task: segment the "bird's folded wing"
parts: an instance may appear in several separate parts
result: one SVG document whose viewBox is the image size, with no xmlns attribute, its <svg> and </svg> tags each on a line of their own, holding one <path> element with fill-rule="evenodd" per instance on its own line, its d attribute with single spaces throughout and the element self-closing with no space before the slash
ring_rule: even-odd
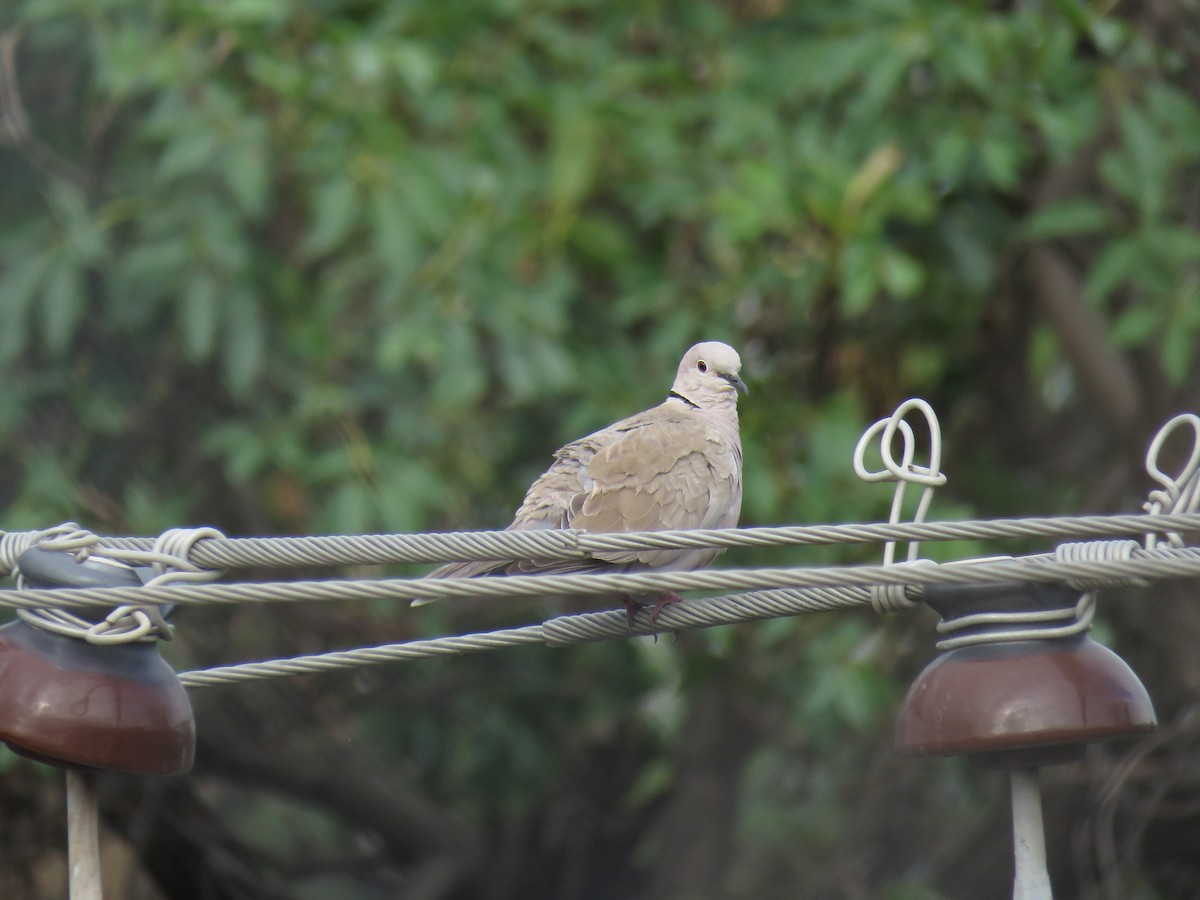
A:
<svg viewBox="0 0 1200 900">
<path fill-rule="evenodd" d="M 741 497 L 737 448 L 701 420 L 660 422 L 659 427 L 640 427 L 627 432 L 597 452 L 586 469 L 593 486 L 575 496 L 568 509 L 566 526 L 596 533 L 686 529 L 721 527 L 736 521 Z M 655 567 L 668 566 L 679 553 L 678 549 L 602 552 L 594 555 L 605 563 Z"/>
</svg>

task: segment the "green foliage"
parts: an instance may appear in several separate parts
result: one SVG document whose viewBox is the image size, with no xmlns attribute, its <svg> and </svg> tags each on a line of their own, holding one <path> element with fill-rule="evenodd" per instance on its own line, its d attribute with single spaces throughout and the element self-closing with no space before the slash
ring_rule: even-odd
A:
<svg viewBox="0 0 1200 900">
<path fill-rule="evenodd" d="M 30 0 L 20 16 L 28 31 L 26 89 L 36 91 L 51 61 L 70 49 L 77 105 L 58 114 L 34 110 L 33 126 L 66 155 L 103 152 L 106 162 L 77 182 L 52 172 L 44 178 L 11 155 L 13 213 L 0 239 L 1 355 L 10 365 L 108 384 L 130 415 L 151 415 L 145 388 L 205 382 L 221 408 L 192 403 L 193 463 L 222 473 L 279 528 L 326 530 L 498 524 L 515 501 L 524 462 L 569 435 L 654 399 L 682 345 L 700 336 L 737 337 L 763 362 L 836 318 L 865 367 L 914 374 L 908 390 L 930 391 L 954 360 L 955 335 L 973 328 L 1012 227 L 1022 178 L 1045 159 L 1065 159 L 1097 135 L 1100 71 L 1151 52 L 1138 36 L 1117 28 L 1098 60 L 1074 52 L 1081 29 L 1096 39 L 1115 23 L 1030 6 L 1003 13 L 918 0 L 734 13 L 717 6 L 581 7 L 576 16 L 532 5 L 485 4 L 457 13 L 414 7 L 241 3 L 213 8 L 169 0 L 143 5 Z M 1028 238 L 1094 233 L 1125 222 L 1097 256 L 1088 291 L 1099 302 L 1123 284 L 1151 294 L 1121 311 L 1116 338 L 1127 346 L 1162 340 L 1170 374 L 1182 378 L 1194 329 L 1196 234 L 1177 219 L 1186 196 L 1170 187 L 1196 165 L 1200 115 L 1191 97 L 1157 80 L 1114 88 L 1119 138 L 1100 166 L 1112 204 L 1082 195 L 1031 216 Z M 299 459 L 341 456 L 322 476 L 288 467 L 308 495 L 300 521 L 292 508 L 271 508 L 281 452 Z M 749 473 L 749 516 L 778 519 L 779 469 Z M 149 338 L 167 352 L 120 379 L 107 358 Z M 124 508 L 127 485 L 117 472 L 98 487 Z M 160 489 L 178 491 L 177 471 L 164 470 Z M 104 347 L 78 364 L 84 344 Z M 95 479 L 85 466 L 67 477 Z M 546 408 L 573 410 L 550 421 Z"/>
<path fill-rule="evenodd" d="M 463 812 L 482 821 L 521 817 L 548 790 L 563 790 L 561 769 L 547 763 L 548 755 L 580 753 L 619 732 L 631 713 L 655 719 L 652 703 L 641 699 L 652 683 L 638 642 L 629 642 L 617 648 L 584 647 L 579 654 L 563 655 L 534 650 L 467 661 L 452 660 L 460 681 L 464 668 L 470 670 L 470 685 L 504 684 L 504 703 L 498 705 L 494 691 L 465 689 L 435 699 L 436 715 L 397 716 L 394 709 L 381 708 L 369 718 L 371 737 L 419 774 L 420 782 L 438 798 L 453 803 L 455 798 L 474 797 L 482 801 Z M 446 682 L 445 667 L 435 664 L 408 672 L 401 694 L 420 696 Z M 626 802 L 638 806 L 655 794 L 650 783 L 633 787 Z"/>
</svg>

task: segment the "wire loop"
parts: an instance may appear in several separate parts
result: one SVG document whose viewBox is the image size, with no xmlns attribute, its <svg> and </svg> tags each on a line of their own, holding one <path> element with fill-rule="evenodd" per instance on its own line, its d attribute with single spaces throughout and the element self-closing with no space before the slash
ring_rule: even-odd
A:
<svg viewBox="0 0 1200 900">
<path fill-rule="evenodd" d="M 940 424 L 931 404 L 919 398 L 912 398 L 901 403 L 890 417 L 876 421 L 865 431 L 855 447 L 853 462 L 855 472 L 861 480 L 869 483 L 896 482 L 888 523 L 897 525 L 901 519 L 906 490 L 909 484 L 921 485 L 923 490 L 912 519 L 913 524 L 924 523 L 935 489 L 946 483 L 946 476 L 941 472 L 942 442 Z M 872 605 L 878 614 L 914 606 L 916 592 L 907 592 L 894 586 L 880 585 L 872 589 Z M 916 434 L 904 417 L 914 409 L 923 415 L 929 436 L 929 461 L 927 465 L 916 464 Z M 865 463 L 865 449 L 878 438 L 883 470 L 869 470 Z M 884 565 L 894 564 L 897 542 L 889 539 L 884 545 Z M 909 541 L 907 563 L 918 562 L 919 541 Z M 900 462 L 897 462 L 893 449 L 898 435 L 901 442 Z"/>
<path fill-rule="evenodd" d="M 154 575 L 143 579 L 143 586 L 160 587 L 175 583 L 205 583 L 221 577 L 223 570 L 202 568 L 190 560 L 190 552 L 198 541 L 206 538 L 225 539 L 221 532 L 211 527 L 170 529 L 158 537 L 150 550 L 101 547 L 96 535 L 72 523 L 67 523 L 40 533 L 30 544 L 44 549 L 71 553 L 77 562 L 89 561 L 136 571 L 140 568 L 148 569 Z M 173 639 L 173 627 L 166 619 L 171 606 L 122 604 L 116 606 L 100 621 L 94 622 L 67 609 L 20 609 L 17 614 L 26 622 L 45 631 L 84 640 L 97 646 Z M 18 590 L 27 590 L 29 585 L 14 562 Z"/>
<path fill-rule="evenodd" d="M 940 621 L 937 626 L 938 633 L 954 635 L 937 642 L 936 649 L 944 651 L 970 646 L 1029 640 L 1046 640 L 1067 638 L 1090 630 L 1095 616 L 1095 591 L 1089 591 L 1081 595 L 1075 606 L 1052 610 L 987 613 L 974 614 Z"/>
<path fill-rule="evenodd" d="M 1191 513 L 1200 509 L 1200 417 L 1189 412 L 1173 417 L 1159 429 L 1147 450 L 1145 468 L 1151 479 L 1162 486 L 1158 489 L 1151 490 L 1143 507 L 1149 514 L 1170 513 Z M 1169 437 L 1186 425 L 1192 428 L 1192 447 L 1187 461 L 1176 476 L 1172 476 L 1162 471 L 1158 462 L 1163 447 Z M 1182 536 L 1176 532 L 1168 532 L 1164 534 L 1171 546 L 1179 548 L 1185 546 Z M 1146 550 L 1154 549 L 1160 536 L 1153 533 L 1146 533 L 1144 542 Z"/>
<path fill-rule="evenodd" d="M 17 561 L 21 553 L 33 546 L 39 546 L 48 550 L 59 550 L 71 553 L 76 560 L 80 562 L 87 558 L 91 549 L 100 540 L 96 535 L 73 522 L 66 522 L 46 529 L 28 532 L 5 532 L 0 535 L 0 571 L 13 572 L 18 589 L 24 585 Z"/>
</svg>

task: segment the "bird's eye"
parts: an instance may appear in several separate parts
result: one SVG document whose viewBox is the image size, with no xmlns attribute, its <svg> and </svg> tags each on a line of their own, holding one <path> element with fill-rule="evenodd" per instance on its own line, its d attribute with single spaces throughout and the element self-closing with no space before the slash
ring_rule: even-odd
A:
<svg viewBox="0 0 1200 900">
<path fill-rule="evenodd" d="M 708 364 L 703 360 L 699 360 L 697 363 L 697 368 L 699 372 L 703 373 L 707 372 L 708 368 Z"/>
</svg>

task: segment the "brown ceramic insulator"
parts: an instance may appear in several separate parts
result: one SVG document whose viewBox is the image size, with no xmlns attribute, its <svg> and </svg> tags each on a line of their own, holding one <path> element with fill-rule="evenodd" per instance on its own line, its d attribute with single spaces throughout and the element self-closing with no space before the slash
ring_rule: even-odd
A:
<svg viewBox="0 0 1200 900">
<path fill-rule="evenodd" d="M 192 766 L 195 739 L 194 721 L 190 702 L 176 675 L 151 642 L 98 647 L 74 638 L 47 633 L 20 621 L 0 628 L 0 739 L 18 752 L 50 763 L 145 774 L 186 773 Z"/>
<path fill-rule="evenodd" d="M 1082 634 L 1068 638 L 979 644 L 947 651 L 932 662 L 917 678 L 903 702 L 896 724 L 896 743 L 903 750 L 916 754 L 971 755 L 980 763 L 1002 765 L 1040 765 L 1069 760 L 1088 743 L 1138 735 L 1156 727 L 1153 706 L 1141 682 L 1119 656 Z M 939 586 L 926 600 L 947 619 L 975 613 L 1064 608 L 1072 607 L 1080 595 L 1065 588 L 1032 585 L 988 586 Z"/>
<path fill-rule="evenodd" d="M 18 753 L 55 764 L 146 774 L 186 773 L 192 766 L 195 739 L 194 717 L 186 691 L 153 642 L 95 645 L 81 639 L 47 632 L 21 620 L 0 627 L 0 739 Z M 68 554 L 36 549 L 21 555 L 21 568 L 31 582 L 39 586 L 115 586 L 141 583 L 132 570 L 91 561 L 77 562 Z"/>
</svg>

